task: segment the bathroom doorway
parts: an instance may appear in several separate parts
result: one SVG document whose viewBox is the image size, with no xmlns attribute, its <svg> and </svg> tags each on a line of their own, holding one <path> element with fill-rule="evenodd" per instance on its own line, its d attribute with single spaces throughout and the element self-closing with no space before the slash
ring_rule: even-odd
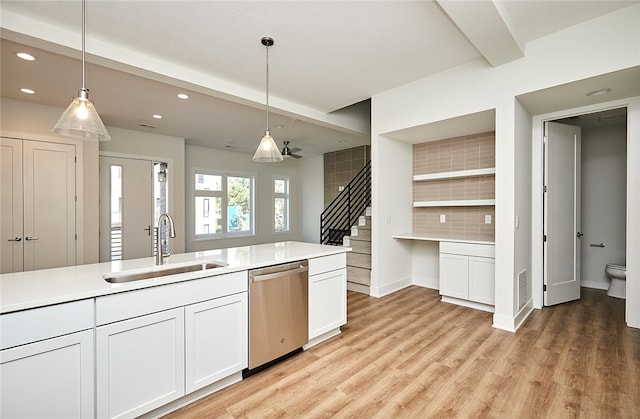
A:
<svg viewBox="0 0 640 419">
<path fill-rule="evenodd" d="M 581 132 L 580 181 L 574 192 L 581 219 L 576 231 L 578 235 L 576 254 L 581 256 L 576 267 L 581 287 L 607 290 L 610 282 L 605 272 L 605 264 L 612 263 L 622 265 L 626 264 L 627 152 L 627 107 L 612 109 L 557 119 L 552 122 L 579 127 Z M 549 257 L 562 256 L 554 253 Z M 547 301 L 545 294 L 545 306 Z"/>
</svg>

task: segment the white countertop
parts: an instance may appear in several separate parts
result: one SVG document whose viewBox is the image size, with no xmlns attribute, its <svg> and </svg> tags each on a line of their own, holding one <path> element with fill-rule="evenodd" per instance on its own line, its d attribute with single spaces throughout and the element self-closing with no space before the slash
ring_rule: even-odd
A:
<svg viewBox="0 0 640 419">
<path fill-rule="evenodd" d="M 449 237 L 429 235 L 425 234 L 417 233 L 404 233 L 391 236 L 395 239 L 417 240 L 428 241 L 444 242 L 465 243 L 473 244 L 492 245 L 496 243 L 492 241 L 474 240 L 457 239 Z"/>
<path fill-rule="evenodd" d="M 273 243 L 171 255 L 163 265 L 156 266 L 154 257 L 112 262 L 99 263 L 0 275 L 0 313 L 4 313 L 72 301 L 188 280 L 300 260 L 347 252 L 352 249 L 347 247 L 288 241 Z M 225 267 L 116 284 L 105 281 L 103 277 L 115 274 L 142 272 L 198 263 L 205 263 L 211 261 L 217 261 L 227 263 Z"/>
</svg>

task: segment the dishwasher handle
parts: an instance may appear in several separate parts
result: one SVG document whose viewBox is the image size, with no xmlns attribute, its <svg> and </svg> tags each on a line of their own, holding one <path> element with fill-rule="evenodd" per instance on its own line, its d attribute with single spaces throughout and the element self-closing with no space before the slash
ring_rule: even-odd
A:
<svg viewBox="0 0 640 419">
<path fill-rule="evenodd" d="M 273 279 L 289 275 L 293 275 L 304 272 L 308 272 L 308 266 L 301 266 L 298 268 L 287 270 L 264 274 L 252 275 L 250 277 L 251 281 L 254 282 Z"/>
</svg>

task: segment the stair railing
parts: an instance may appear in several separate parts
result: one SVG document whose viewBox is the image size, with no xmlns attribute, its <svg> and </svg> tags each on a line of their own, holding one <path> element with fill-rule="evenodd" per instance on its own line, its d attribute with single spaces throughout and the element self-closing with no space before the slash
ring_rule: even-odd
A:
<svg viewBox="0 0 640 419">
<path fill-rule="evenodd" d="M 342 240 L 344 236 L 350 235 L 351 226 L 355 225 L 359 217 L 363 214 L 365 210 L 371 203 L 371 161 L 369 161 L 331 203 L 327 207 L 320 216 L 320 243 L 325 244 L 342 245 Z"/>
</svg>

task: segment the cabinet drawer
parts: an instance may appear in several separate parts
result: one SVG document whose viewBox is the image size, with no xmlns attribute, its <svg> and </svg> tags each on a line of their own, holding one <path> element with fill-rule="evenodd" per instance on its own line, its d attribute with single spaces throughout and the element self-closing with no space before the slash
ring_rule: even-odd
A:
<svg viewBox="0 0 640 419">
<path fill-rule="evenodd" d="M 4 349 L 37 341 L 67 334 L 93 328 L 94 299 L 83 300 L 5 314 L 0 316 L 0 349 Z"/>
<path fill-rule="evenodd" d="M 440 242 L 440 253 L 461 254 L 461 255 L 485 257 L 495 257 L 495 245 L 489 245 L 468 243 L 452 242 Z"/>
<path fill-rule="evenodd" d="M 339 269 L 345 268 L 346 264 L 346 253 L 340 253 L 338 254 L 309 259 L 309 275 L 315 275 L 320 273 L 327 272 Z"/>
<path fill-rule="evenodd" d="M 96 325 L 102 325 L 160 311 L 247 291 L 248 287 L 247 271 L 241 271 L 166 285 L 100 297 L 96 298 Z"/>
</svg>

